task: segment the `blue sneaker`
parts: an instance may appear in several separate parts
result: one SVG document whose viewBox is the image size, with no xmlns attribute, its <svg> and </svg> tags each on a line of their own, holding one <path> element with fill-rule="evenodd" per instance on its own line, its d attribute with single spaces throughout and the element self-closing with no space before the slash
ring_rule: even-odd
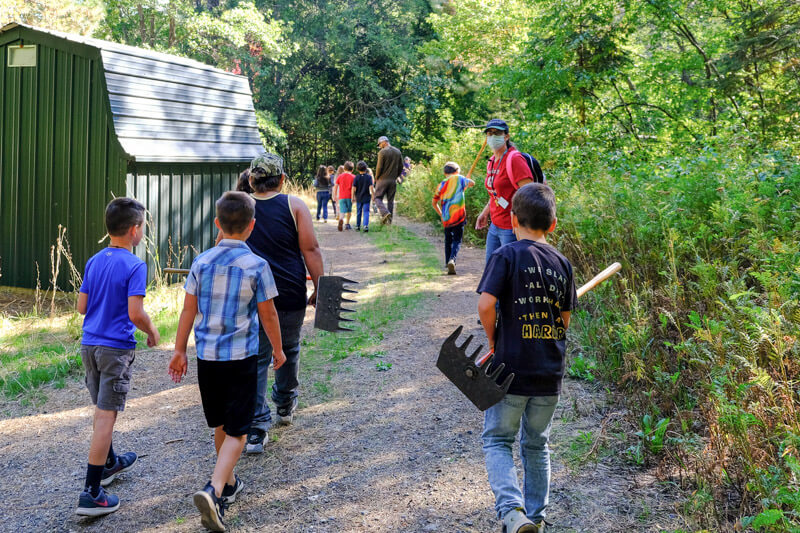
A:
<svg viewBox="0 0 800 533">
<path fill-rule="evenodd" d="M 213 487 L 210 482 L 201 490 L 196 492 L 193 497 L 194 504 L 201 513 L 201 522 L 203 526 L 212 531 L 221 532 L 225 532 L 225 524 L 223 520 L 225 509 L 227 505 L 221 498 L 217 498 Z"/>
<path fill-rule="evenodd" d="M 111 483 L 115 479 L 118 474 L 128 471 L 135 463 L 138 457 L 136 453 L 132 452 L 128 452 L 123 454 L 117 455 L 116 461 L 113 466 L 104 468 L 101 482 L 101 486 L 105 487 Z"/>
<path fill-rule="evenodd" d="M 120 504 L 118 496 L 109 494 L 101 487 L 97 496 L 93 498 L 87 487 L 81 494 L 78 506 L 75 512 L 76 515 L 96 517 L 112 513 L 118 510 Z"/>
</svg>

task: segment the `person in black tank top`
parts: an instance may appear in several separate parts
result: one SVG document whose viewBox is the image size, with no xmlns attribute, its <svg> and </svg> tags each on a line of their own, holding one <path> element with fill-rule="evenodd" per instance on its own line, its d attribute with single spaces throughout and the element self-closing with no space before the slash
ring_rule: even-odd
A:
<svg viewBox="0 0 800 533">
<path fill-rule="evenodd" d="M 276 408 L 278 425 L 291 423 L 297 399 L 300 340 L 300 333 L 307 305 L 315 305 L 318 279 L 324 272 L 322 256 L 314 231 L 311 213 L 301 199 L 280 192 L 285 179 L 281 157 L 273 154 L 266 154 L 254 160 L 250 174 L 250 182 L 254 191 L 252 195 L 256 201 L 255 226 L 247 242 L 253 252 L 266 260 L 271 268 L 279 294 L 274 300 L 280 323 L 283 350 L 287 361 L 276 371 L 271 396 Z M 272 357 L 272 348 L 264 332 L 260 329 L 258 361 L 258 382 L 256 407 L 246 447 L 247 453 L 261 453 L 268 428 L 274 423 L 267 402 L 267 388 L 268 370 Z M 307 270 L 315 288 L 309 297 L 306 290 L 306 274 Z"/>
</svg>

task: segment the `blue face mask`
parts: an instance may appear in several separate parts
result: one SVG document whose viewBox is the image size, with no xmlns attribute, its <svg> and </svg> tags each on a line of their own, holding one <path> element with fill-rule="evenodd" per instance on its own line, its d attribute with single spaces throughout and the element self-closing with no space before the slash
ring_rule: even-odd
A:
<svg viewBox="0 0 800 533">
<path fill-rule="evenodd" d="M 491 150 L 495 150 L 499 149 L 505 145 L 505 135 L 488 135 L 487 138 L 487 144 Z"/>
</svg>

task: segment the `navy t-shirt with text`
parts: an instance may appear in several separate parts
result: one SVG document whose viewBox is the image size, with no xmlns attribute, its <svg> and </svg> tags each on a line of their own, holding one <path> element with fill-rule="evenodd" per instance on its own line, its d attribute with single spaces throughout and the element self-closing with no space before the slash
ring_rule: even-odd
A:
<svg viewBox="0 0 800 533">
<path fill-rule="evenodd" d="M 500 308 L 495 344 L 495 364 L 505 363 L 505 369 L 498 379 L 501 383 L 510 372 L 516 374 L 508 393 L 527 396 L 550 396 L 559 394 L 565 365 L 566 329 L 561 317 L 561 311 L 571 311 L 577 300 L 572 268 L 568 260 L 551 245 L 527 240 L 521 240 L 503 246 L 492 254 L 477 289 L 478 293 L 486 292 L 498 298 Z"/>
<path fill-rule="evenodd" d="M 103 346 L 128 350 L 136 347 L 134 335 L 136 328 L 129 318 L 128 296 L 144 296 L 146 292 L 147 270 L 146 263 L 126 249 L 107 247 L 90 258 L 86 265 L 83 282 L 79 291 L 87 294 L 87 311 L 84 319 L 82 345 Z"/>
</svg>

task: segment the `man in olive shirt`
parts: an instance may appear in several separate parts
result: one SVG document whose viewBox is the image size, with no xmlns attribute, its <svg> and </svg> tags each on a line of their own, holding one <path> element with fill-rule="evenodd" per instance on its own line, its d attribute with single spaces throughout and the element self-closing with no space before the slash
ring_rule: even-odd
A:
<svg viewBox="0 0 800 533">
<path fill-rule="evenodd" d="M 400 180 L 403 169 L 403 158 L 400 150 L 390 145 L 389 140 L 386 136 L 381 136 L 378 140 L 379 151 L 375 173 L 376 179 L 376 183 L 374 195 L 376 205 L 382 217 L 382 224 L 391 223 L 394 206 L 394 198 L 397 184 Z M 388 207 L 384 204 L 383 197 L 387 199 Z"/>
</svg>

